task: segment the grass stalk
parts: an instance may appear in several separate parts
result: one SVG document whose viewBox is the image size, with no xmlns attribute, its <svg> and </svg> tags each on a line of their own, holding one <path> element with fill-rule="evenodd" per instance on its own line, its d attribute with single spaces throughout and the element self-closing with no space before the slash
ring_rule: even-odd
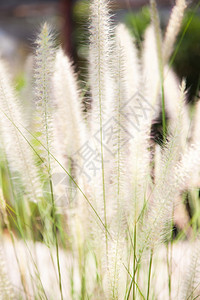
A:
<svg viewBox="0 0 200 300">
<path fill-rule="evenodd" d="M 54 197 L 53 190 L 52 180 L 50 178 L 50 186 L 51 194 L 52 206 L 53 224 L 53 229 L 55 241 L 56 248 L 56 252 L 57 266 L 59 278 L 59 285 L 61 300 L 63 300 L 62 282 L 60 266 L 59 252 L 58 239 L 57 234 L 56 217 L 56 210 Z"/>
<path fill-rule="evenodd" d="M 153 249 L 151 249 L 150 256 L 149 266 L 148 279 L 147 294 L 146 300 L 149 300 L 150 291 L 151 277 L 152 264 L 153 258 Z"/>
<path fill-rule="evenodd" d="M 136 269 L 136 239 L 137 233 L 136 229 L 137 231 L 137 226 L 135 222 L 134 229 L 134 251 L 133 255 L 134 253 L 133 260 L 133 276 L 134 280 L 133 287 L 133 300 L 135 300 L 135 285 Z"/>
</svg>

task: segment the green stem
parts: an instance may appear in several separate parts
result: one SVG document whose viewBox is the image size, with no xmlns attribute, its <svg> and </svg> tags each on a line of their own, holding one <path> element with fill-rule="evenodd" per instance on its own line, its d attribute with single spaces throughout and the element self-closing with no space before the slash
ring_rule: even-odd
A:
<svg viewBox="0 0 200 300">
<path fill-rule="evenodd" d="M 56 254 L 57 264 L 59 279 L 59 285 L 61 297 L 61 300 L 63 300 L 62 283 L 61 276 L 60 265 L 59 254 L 58 239 L 56 229 L 56 219 L 55 206 L 55 202 L 54 198 L 53 189 L 52 181 L 50 178 L 50 186 L 51 194 L 52 206 L 53 222 L 53 230 L 55 239 L 56 247 Z"/>
<path fill-rule="evenodd" d="M 151 277 L 152 262 L 153 260 L 153 249 L 151 249 L 150 260 L 149 265 L 148 280 L 147 296 L 146 300 L 149 300 L 150 289 Z"/>
<path fill-rule="evenodd" d="M 134 253 L 133 262 L 133 274 L 130 284 L 129 289 L 127 294 L 126 299 L 127 300 L 129 299 L 132 287 L 133 285 L 133 299 L 136 299 L 134 298 L 135 292 L 135 288 L 136 288 L 140 291 L 138 287 L 136 282 L 135 281 L 136 273 L 140 262 L 140 258 L 137 262 L 136 257 L 136 224 L 135 222 L 134 231 L 134 242 L 133 249 Z"/>
<path fill-rule="evenodd" d="M 136 268 L 136 224 L 135 222 L 134 231 L 134 250 L 133 265 L 133 280 L 134 278 L 133 287 L 133 300 L 135 300 L 135 284 Z"/>
</svg>

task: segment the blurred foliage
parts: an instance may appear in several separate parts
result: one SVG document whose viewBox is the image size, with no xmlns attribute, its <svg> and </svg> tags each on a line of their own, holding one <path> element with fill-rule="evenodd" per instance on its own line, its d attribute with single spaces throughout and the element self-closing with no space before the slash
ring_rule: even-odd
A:
<svg viewBox="0 0 200 300">
<path fill-rule="evenodd" d="M 148 7 L 143 7 L 140 11 L 136 13 L 132 12 L 128 12 L 125 16 L 124 21 L 127 26 L 132 34 L 136 37 L 136 42 L 137 40 L 138 45 L 141 45 L 141 42 L 143 39 L 144 32 L 146 28 L 150 23 L 151 20 L 150 11 Z"/>
<path fill-rule="evenodd" d="M 189 92 L 190 98 L 192 98 L 199 95 L 197 93 L 199 89 L 200 71 L 200 19 L 199 15 L 188 12 L 184 20 L 182 30 L 180 34 L 180 38 L 183 33 L 184 29 L 191 20 L 191 22 L 186 32 L 174 61 L 174 67 L 177 73 L 181 77 L 187 77 L 187 87 L 189 88 Z"/>
<path fill-rule="evenodd" d="M 15 80 L 15 87 L 18 92 L 19 92 L 25 87 L 26 83 L 25 76 L 23 75 L 26 75 L 22 72 L 21 72 L 14 78 Z"/>
</svg>

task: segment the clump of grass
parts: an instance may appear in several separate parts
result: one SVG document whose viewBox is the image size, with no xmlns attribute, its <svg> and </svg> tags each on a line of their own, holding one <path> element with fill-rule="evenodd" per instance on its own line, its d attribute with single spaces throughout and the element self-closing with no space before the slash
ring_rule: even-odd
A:
<svg viewBox="0 0 200 300">
<path fill-rule="evenodd" d="M 150 1 L 152 14 L 152 23 L 145 32 L 142 53 L 139 57 L 136 43 L 125 26 L 121 23 L 115 28 L 110 19 L 109 4 L 106 0 L 93 0 L 91 4 L 88 82 L 91 99 L 91 108 L 85 113 L 83 107 L 84 97 L 80 90 L 78 80 L 73 68 L 73 64 L 60 48 L 55 47 L 52 33 L 48 24 L 44 24 L 36 42 L 36 51 L 33 64 L 34 76 L 33 86 L 35 98 L 32 118 L 26 124 L 26 118 L 8 76 L 4 63 L 0 60 L 0 97 L 2 170 L 5 174 L 1 181 L 0 209 L 2 216 L 2 241 L 4 241 L 4 252 L 1 256 L 10 264 L 9 257 L 13 260 L 13 274 L 7 274 L 0 265 L 0 271 L 4 279 L 1 285 L 1 296 L 20 299 L 176 299 L 188 299 L 199 296 L 198 256 L 191 260 L 192 272 L 188 274 L 190 250 L 187 256 L 188 261 L 183 268 L 178 255 L 182 244 L 173 238 L 173 229 L 177 205 L 185 206 L 181 201 L 185 192 L 199 187 L 200 147 L 198 140 L 198 124 L 196 120 L 190 120 L 189 110 L 185 100 L 187 96 L 185 79 L 181 84 L 168 64 L 183 17 L 186 1 L 177 0 L 163 40 L 159 24 L 159 16 L 155 1 Z M 156 142 L 152 134 L 152 128 L 160 115 L 162 120 L 162 139 Z M 159 280 L 162 267 L 165 275 L 161 283 L 162 293 L 155 280 Z M 3 232 L 7 228 L 13 247 L 5 238 Z M 192 230 L 192 224 L 187 224 L 190 228 L 190 238 L 195 237 L 196 232 Z M 21 281 L 14 285 L 15 276 L 21 277 Z M 178 222 L 183 234 L 188 230 Z M 194 123 L 194 133 L 190 129 L 190 122 Z M 190 248 L 189 240 L 184 246 Z M 177 271 L 173 264 L 174 260 L 177 264 Z"/>
</svg>

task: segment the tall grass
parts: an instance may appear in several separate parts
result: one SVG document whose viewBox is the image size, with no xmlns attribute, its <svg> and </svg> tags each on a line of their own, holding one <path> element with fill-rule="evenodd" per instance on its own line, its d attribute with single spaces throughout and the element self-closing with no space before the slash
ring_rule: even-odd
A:
<svg viewBox="0 0 200 300">
<path fill-rule="evenodd" d="M 9 77 L 5 63 L 0 59 L 0 125 L 1 155 L 0 198 L 1 224 L 0 273 L 1 277 L 0 290 L 1 299 L 95 299 L 196 299 L 200 297 L 199 254 L 192 249 L 199 245 L 195 215 L 190 219 L 185 204 L 185 199 L 191 199 L 196 208 L 200 207 L 198 195 L 200 162 L 199 125 L 199 105 L 192 119 L 187 101 L 186 80 L 179 81 L 169 64 L 187 3 L 183 0 L 177 0 L 164 36 L 162 36 L 156 2 L 151 0 L 152 23 L 145 32 L 143 46 L 140 54 L 133 36 L 123 24 L 114 25 L 110 19 L 109 4 L 106 0 L 92 0 L 89 33 L 88 83 L 92 106 L 85 112 L 83 106 L 85 100 L 72 64 L 61 48 L 55 47 L 55 39 L 48 23 L 43 25 L 36 41 L 36 49 L 33 61 L 33 90 L 25 93 L 32 100 L 33 113 L 26 113 Z M 160 138 L 155 127 L 160 119 L 162 129 Z M 173 226 L 179 228 L 179 234 L 174 238 Z"/>
</svg>

